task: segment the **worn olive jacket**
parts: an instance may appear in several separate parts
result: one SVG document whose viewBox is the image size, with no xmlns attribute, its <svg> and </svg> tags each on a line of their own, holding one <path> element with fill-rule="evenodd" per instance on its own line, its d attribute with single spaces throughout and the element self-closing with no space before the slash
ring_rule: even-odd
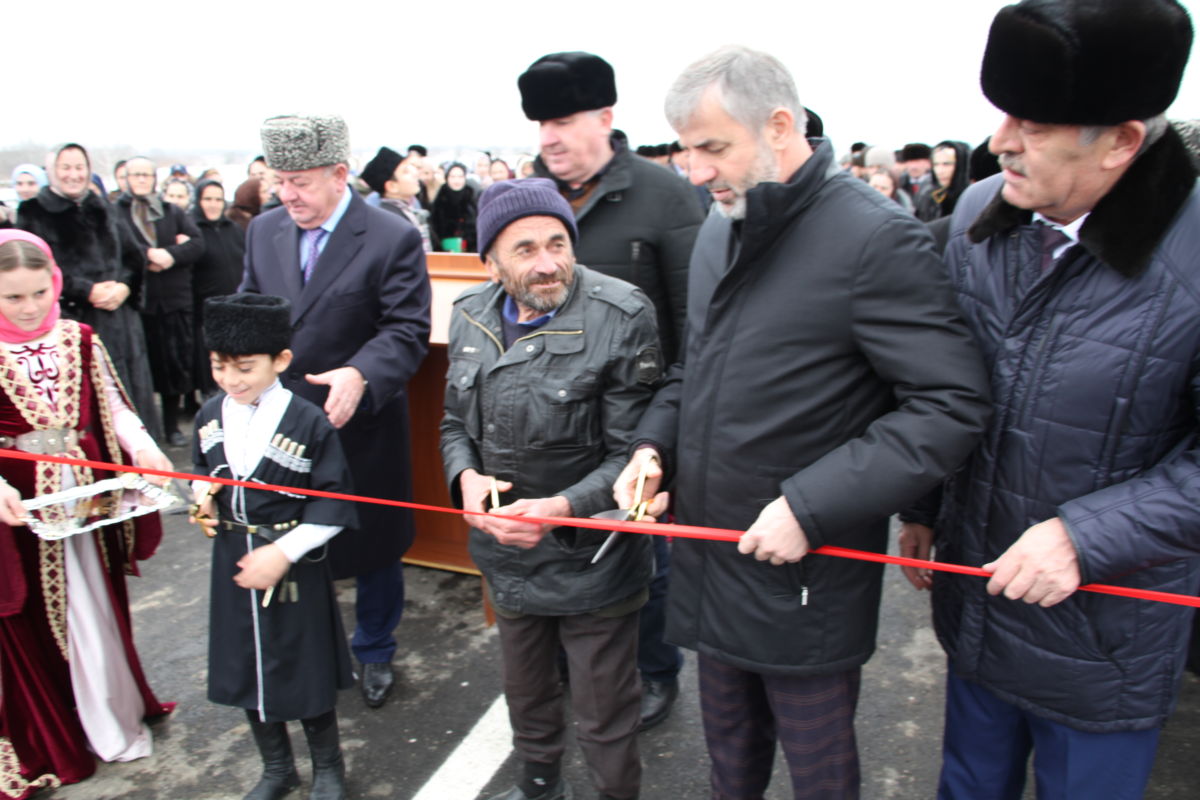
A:
<svg viewBox="0 0 1200 800">
<path fill-rule="evenodd" d="M 460 504 L 458 477 L 468 467 L 515 485 L 501 500 L 506 504 L 518 499 L 563 496 L 570 502 L 574 516 L 585 517 L 614 507 L 611 487 L 625 462 L 634 429 L 660 380 L 662 368 L 653 308 L 640 289 L 577 265 L 572 289 L 554 319 L 504 349 L 501 311 L 505 293 L 499 284 L 485 283 L 467 290 L 455 302 L 450 329 L 445 414 L 441 427 L 441 452 L 451 492 Z M 470 554 L 489 582 L 495 603 L 505 611 L 545 615 L 585 613 L 606 608 L 642 590 L 651 578 L 652 560 L 648 537 L 628 534 L 595 565 L 589 564 L 606 533 L 573 528 L 558 528 L 529 550 L 499 544 L 491 535 L 471 530 Z"/>
</svg>

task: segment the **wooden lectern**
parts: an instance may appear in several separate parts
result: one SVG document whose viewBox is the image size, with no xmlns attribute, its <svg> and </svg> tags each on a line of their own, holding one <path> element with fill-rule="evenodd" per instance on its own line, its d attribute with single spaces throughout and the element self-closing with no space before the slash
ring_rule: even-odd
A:
<svg viewBox="0 0 1200 800">
<path fill-rule="evenodd" d="M 427 262 L 432 289 L 430 349 L 426 359 L 409 384 L 409 394 L 414 502 L 443 507 L 453 507 L 445 481 L 439 446 L 439 427 L 443 414 L 445 379 L 448 367 L 447 342 L 453 300 L 465 289 L 488 279 L 486 270 L 477 254 L 428 253 Z M 467 552 L 468 527 L 459 515 L 425 511 L 414 511 L 416 537 L 404 559 L 405 563 L 479 575 Z"/>
</svg>

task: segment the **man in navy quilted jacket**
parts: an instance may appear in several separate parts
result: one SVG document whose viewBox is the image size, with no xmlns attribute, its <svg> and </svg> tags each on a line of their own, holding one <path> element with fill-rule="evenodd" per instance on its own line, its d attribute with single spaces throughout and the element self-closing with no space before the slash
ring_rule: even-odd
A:
<svg viewBox="0 0 1200 800">
<path fill-rule="evenodd" d="M 940 799 L 1021 798 L 1031 751 L 1039 798 L 1142 798 L 1162 725 L 1173 708 L 1185 657 L 1191 613 L 1181 607 L 1076 591 L 1083 583 L 1100 582 L 1193 595 L 1200 589 L 1200 319 L 1200 191 L 1187 152 L 1163 115 L 1176 95 L 1193 39 L 1188 14 L 1173 0 L 1025 0 L 1000 10 L 993 23 L 981 70 L 983 92 L 1006 115 L 990 141 L 1004 172 L 973 186 L 958 203 L 945 256 L 965 317 L 980 345 L 991 379 L 995 415 L 981 444 L 934 504 L 903 514 L 902 553 L 926 557 L 935 544 L 938 560 L 984 566 L 991 580 L 906 569 L 914 586 L 933 589 L 934 624 L 950 660 Z"/>
</svg>

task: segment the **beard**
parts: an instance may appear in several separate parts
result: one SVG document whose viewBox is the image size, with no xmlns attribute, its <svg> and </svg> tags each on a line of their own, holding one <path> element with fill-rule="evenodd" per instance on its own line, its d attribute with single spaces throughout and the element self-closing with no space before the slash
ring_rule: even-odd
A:
<svg viewBox="0 0 1200 800">
<path fill-rule="evenodd" d="M 573 270 L 560 264 L 553 275 L 530 273 L 522 279 L 517 279 L 504 264 L 497 262 L 500 267 L 502 286 L 516 303 L 541 314 L 548 313 L 560 307 L 565 300 L 573 282 Z M 560 282 L 559 288 L 551 294 L 537 291 L 535 287 L 552 282 Z"/>
<path fill-rule="evenodd" d="M 708 189 L 731 189 L 736 197 L 729 205 L 719 202 L 715 203 L 718 211 L 721 215 L 734 220 L 744 220 L 746 213 L 746 193 L 761 183 L 779 180 L 779 168 L 773 152 L 760 140 L 758 144 L 756 159 L 748 171 L 736 185 L 731 183 L 709 184 Z"/>
</svg>

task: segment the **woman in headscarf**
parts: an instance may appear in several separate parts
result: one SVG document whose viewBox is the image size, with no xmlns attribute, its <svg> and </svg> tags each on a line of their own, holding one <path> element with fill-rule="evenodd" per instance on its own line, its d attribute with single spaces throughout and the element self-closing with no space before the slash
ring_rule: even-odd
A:
<svg viewBox="0 0 1200 800">
<path fill-rule="evenodd" d="M 153 741 L 144 719 L 164 715 L 172 707 L 159 702 L 146 682 L 132 639 L 125 574 L 137 574 L 136 561 L 152 555 L 162 535 L 157 513 L 56 539 L 42 539 L 22 527 L 28 515 L 21 501 L 112 476 L 108 472 L 47 463 L 0 458 L 0 743 L 0 785 L 6 798 L 23 798 L 40 788 L 76 782 L 95 772 L 95 755 L 107 761 L 126 761 L 150 755 Z M 72 457 L 168 470 L 172 467 L 131 409 L 101 342 L 87 325 L 60 318 L 59 296 L 65 280 L 45 242 L 31 233 L 15 230 L 0 232 L 0 447 L 32 453 L 59 453 Z M 42 522 L 69 526 L 80 510 L 59 505 L 37 511 Z"/>
<path fill-rule="evenodd" d="M 931 182 L 916 199 L 915 212 L 918 219 L 927 222 L 949 215 L 953 212 L 958 198 L 969 185 L 971 147 L 966 142 L 945 140 L 933 148 Z"/>
<path fill-rule="evenodd" d="M 165 183 L 162 190 L 162 200 L 173 204 L 185 212 L 189 210 L 192 204 L 192 188 L 188 182 L 179 178 L 170 178 Z"/>
<path fill-rule="evenodd" d="M 197 201 L 190 212 L 205 241 L 205 252 L 193 267 L 193 308 L 195 355 L 193 360 L 195 384 L 204 396 L 212 394 L 217 388 L 213 380 L 208 349 L 204 346 L 203 327 L 203 302 L 208 297 L 226 295 L 235 292 L 242 279 L 245 232 L 226 215 L 226 202 L 223 186 L 216 181 L 208 180 L 197 183 L 196 192 Z"/>
<path fill-rule="evenodd" d="M 228 218 L 237 224 L 244 233 L 251 219 L 261 213 L 262 207 L 262 181 L 258 178 L 250 178 L 240 184 L 236 190 L 233 204 L 227 213 Z"/>
<path fill-rule="evenodd" d="M 193 326 L 192 267 L 204 252 L 204 240 L 190 217 L 179 207 L 164 201 L 157 192 L 156 170 L 152 160 L 137 156 L 127 161 L 129 190 L 116 203 L 116 212 L 136 243 L 146 270 L 143 285 L 141 311 L 153 386 L 161 398 L 165 442 L 179 448 L 189 443 L 188 437 L 179 430 L 181 403 L 193 390 Z"/>
<path fill-rule="evenodd" d="M 499 182 L 512 179 L 515 175 L 506 162 L 502 159 L 497 158 L 492 161 L 490 167 L 490 176 L 493 182 Z"/>
<path fill-rule="evenodd" d="M 476 195 L 474 189 L 467 182 L 466 168 L 462 163 L 453 162 L 446 169 L 446 183 L 439 191 L 433 204 L 431 219 L 434 235 L 434 244 L 437 249 L 466 252 L 474 252 L 476 247 Z"/>
<path fill-rule="evenodd" d="M 18 198 L 22 201 L 29 199 L 37 194 L 40 189 L 48 185 L 48 179 L 46 171 L 42 168 L 33 164 L 26 163 L 17 166 L 12 172 L 11 179 Z"/>
<path fill-rule="evenodd" d="M 524 178 L 533 176 L 535 173 L 535 161 L 534 157 L 526 154 L 518 158 L 514 172 L 516 178 Z"/>
<path fill-rule="evenodd" d="M 38 235 L 50 245 L 63 272 L 62 310 L 65 317 L 87 323 L 106 345 L 121 382 L 133 401 L 134 409 L 156 439 L 162 440 L 141 319 L 137 313 L 144 270 L 144 258 L 126 227 L 121 225 L 109 204 L 90 190 L 91 165 L 86 150 L 77 143 L 60 145 L 48 158 L 49 184 L 18 208 L 18 227 Z"/>
<path fill-rule="evenodd" d="M 867 181 L 870 186 L 911 213 L 913 209 L 911 202 L 908 198 L 907 193 L 899 190 L 895 179 L 889 171 L 881 170 L 871 175 Z"/>
<path fill-rule="evenodd" d="M 37 194 L 41 187 L 47 185 L 46 173 L 43 169 L 32 164 L 22 164 L 13 170 L 11 177 L 11 181 L 18 198 L 18 202 L 23 201 Z M 8 206 L 0 201 L 0 228 L 10 228 L 14 226 L 16 211 L 16 206 Z"/>
</svg>

